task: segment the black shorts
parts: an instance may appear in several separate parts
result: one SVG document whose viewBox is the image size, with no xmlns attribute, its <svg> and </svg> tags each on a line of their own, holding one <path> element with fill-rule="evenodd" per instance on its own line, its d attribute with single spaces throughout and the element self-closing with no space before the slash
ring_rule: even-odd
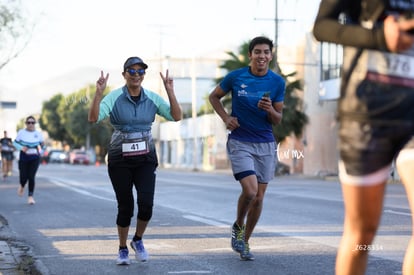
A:
<svg viewBox="0 0 414 275">
<path fill-rule="evenodd" d="M 2 153 L 1 151 L 1 156 L 3 160 L 6 160 L 10 161 L 14 159 L 14 157 L 13 152 L 9 151 L 3 151 Z"/>
<path fill-rule="evenodd" d="M 356 89 L 350 90 L 350 86 L 345 94 L 339 101 L 339 118 L 340 122 L 339 137 L 339 142 L 340 158 L 348 175 L 361 177 L 372 174 L 390 165 L 401 149 L 414 148 L 413 135 L 414 137 L 414 88 L 410 88 L 397 86 L 392 86 L 388 84 L 380 84 L 368 81 L 362 81 Z"/>
</svg>

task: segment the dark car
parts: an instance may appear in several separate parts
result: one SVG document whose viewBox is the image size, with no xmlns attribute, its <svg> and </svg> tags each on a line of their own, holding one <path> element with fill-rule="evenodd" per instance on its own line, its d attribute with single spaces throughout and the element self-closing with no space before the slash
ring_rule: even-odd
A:
<svg viewBox="0 0 414 275">
<path fill-rule="evenodd" d="M 73 150 L 70 154 L 70 155 L 69 159 L 71 164 L 82 164 L 89 165 L 90 163 L 90 159 L 86 151 L 80 150 Z"/>
<path fill-rule="evenodd" d="M 289 175 L 290 173 L 290 167 L 287 165 L 281 162 L 278 162 L 276 167 L 275 174 L 276 175 L 278 176 L 283 175 Z"/>
</svg>

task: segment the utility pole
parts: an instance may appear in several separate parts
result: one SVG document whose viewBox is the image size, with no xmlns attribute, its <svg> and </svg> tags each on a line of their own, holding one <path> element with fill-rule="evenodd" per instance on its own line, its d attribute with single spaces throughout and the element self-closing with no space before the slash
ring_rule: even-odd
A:
<svg viewBox="0 0 414 275">
<path fill-rule="evenodd" d="M 278 38 L 279 22 L 284 21 L 295 21 L 295 19 L 279 19 L 278 14 L 278 0 L 275 0 L 275 14 L 274 18 L 255 18 L 255 20 L 275 21 L 274 22 L 274 31 L 275 35 L 274 40 L 274 56 L 275 66 L 274 70 L 278 73 L 280 73 L 281 72 L 278 61 Z"/>
<path fill-rule="evenodd" d="M 159 71 L 165 73 L 163 66 L 164 55 L 163 48 L 163 39 L 165 35 L 168 35 L 168 32 L 165 31 L 166 27 L 169 27 L 169 25 L 161 24 L 152 24 L 147 26 L 152 27 L 158 29 L 159 41 Z M 158 91 L 161 96 L 163 92 L 163 84 L 161 79 L 159 79 L 158 84 Z M 167 70 L 169 65 L 168 63 L 169 59 L 167 56 Z"/>
<path fill-rule="evenodd" d="M 274 46 L 275 50 L 274 51 L 275 69 L 276 72 L 279 73 L 281 72 L 278 62 L 278 20 L 279 22 L 278 15 L 278 0 L 275 0 L 275 16 L 274 20 L 275 24 L 275 39 Z"/>
</svg>

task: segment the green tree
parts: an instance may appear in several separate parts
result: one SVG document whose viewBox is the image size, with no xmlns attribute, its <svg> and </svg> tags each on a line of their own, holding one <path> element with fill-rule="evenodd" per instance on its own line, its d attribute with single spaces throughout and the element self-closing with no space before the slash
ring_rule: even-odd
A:
<svg viewBox="0 0 414 275">
<path fill-rule="evenodd" d="M 90 141 L 91 145 L 96 146 L 98 146 L 99 150 L 99 158 L 101 162 L 103 161 L 107 152 L 107 148 L 110 141 L 113 130 L 113 128 L 109 121 L 109 119 L 106 119 L 97 124 L 94 123 L 89 125 L 90 133 Z"/>
<path fill-rule="evenodd" d="M 58 109 L 61 119 L 63 125 L 68 134 L 68 135 L 72 142 L 72 147 L 78 148 L 80 147 L 87 146 L 86 142 L 89 131 L 90 125 L 87 119 L 89 107 L 90 107 L 89 90 L 94 88 L 89 86 L 78 91 L 68 95 L 62 100 L 60 102 Z"/>
<path fill-rule="evenodd" d="M 23 118 L 21 118 L 18 122 L 16 126 L 16 132 L 17 132 L 21 129 L 27 128 L 26 127 L 25 120 L 26 122 L 26 117 Z M 35 115 L 34 117 L 36 117 Z"/>
<path fill-rule="evenodd" d="M 62 94 L 58 94 L 54 96 L 49 100 L 43 103 L 42 108 L 41 114 L 39 120 L 39 124 L 42 129 L 47 132 L 50 138 L 54 140 L 59 141 L 63 143 L 69 143 L 72 141 L 69 136 L 63 124 L 62 125 L 61 117 L 58 111 L 58 108 L 62 101 L 64 101 L 64 97 Z"/>
<path fill-rule="evenodd" d="M 296 137 L 300 137 L 302 135 L 304 127 L 305 127 L 309 120 L 307 115 L 303 111 L 303 102 L 301 98 L 297 95 L 297 91 L 302 90 L 301 81 L 297 79 L 295 80 L 286 82 L 284 104 L 282 122 L 274 127 L 273 125 L 273 130 L 275 137 L 277 141 L 282 142 L 285 138 L 289 136 L 293 133 Z M 288 75 L 283 75 L 285 79 L 289 79 L 297 74 L 295 72 Z"/>
<path fill-rule="evenodd" d="M 286 84 L 283 113 L 282 122 L 279 124 L 273 127 L 273 132 L 275 137 L 278 142 L 282 142 L 287 137 L 293 134 L 297 137 L 301 135 L 305 126 L 308 122 L 308 116 L 302 111 L 303 105 L 302 99 L 298 96 L 297 92 L 302 89 L 300 82 L 300 80 L 292 79 L 297 73 L 293 73 L 286 75 L 281 72 L 280 75 L 285 79 Z M 248 66 L 250 62 L 248 53 L 249 41 L 245 41 L 238 49 L 238 53 L 230 52 L 226 52 L 230 58 L 224 61 L 220 68 L 224 69 L 229 72 L 242 67 Z M 231 109 L 231 99 L 230 95 L 226 95 L 222 100 L 224 106 L 229 112 Z M 274 58 L 270 64 L 271 69 L 276 67 Z M 216 81 L 217 84 L 221 82 L 223 78 L 217 78 Z"/>
<path fill-rule="evenodd" d="M 90 124 L 87 119 L 88 113 L 90 106 L 90 90 L 94 90 L 95 87 L 91 85 L 72 93 L 65 97 L 61 94 L 57 94 L 48 101 L 43 104 L 40 119 L 40 125 L 43 130 L 47 131 L 50 137 L 54 140 L 67 144 L 72 148 L 95 146 L 99 147 L 99 157 L 101 161 L 107 152 L 106 148 L 109 142 L 113 130 L 108 120 L 104 120 L 98 124 Z M 109 89 L 104 92 L 104 96 L 108 93 Z"/>
<path fill-rule="evenodd" d="M 82 98 L 85 88 L 79 91 L 71 94 L 65 98 L 65 100 L 61 101 L 58 107 L 59 113 L 62 114 L 61 118 L 67 132 L 69 136 L 73 141 L 72 147 L 77 148 L 81 147 L 86 145 L 86 137 L 88 133 L 88 124 L 85 119 L 87 116 L 87 107 Z"/>
</svg>

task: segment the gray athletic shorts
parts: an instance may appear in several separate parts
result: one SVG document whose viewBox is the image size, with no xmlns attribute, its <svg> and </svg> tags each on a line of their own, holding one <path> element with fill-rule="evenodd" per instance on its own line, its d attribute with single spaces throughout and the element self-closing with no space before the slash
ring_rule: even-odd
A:
<svg viewBox="0 0 414 275">
<path fill-rule="evenodd" d="M 230 138 L 227 140 L 227 150 L 229 158 L 231 162 L 234 177 L 238 181 L 249 175 L 256 175 L 259 183 L 267 183 L 274 178 L 275 169 L 277 160 L 276 155 L 276 146 L 275 142 L 261 143 L 244 142 Z"/>
</svg>

